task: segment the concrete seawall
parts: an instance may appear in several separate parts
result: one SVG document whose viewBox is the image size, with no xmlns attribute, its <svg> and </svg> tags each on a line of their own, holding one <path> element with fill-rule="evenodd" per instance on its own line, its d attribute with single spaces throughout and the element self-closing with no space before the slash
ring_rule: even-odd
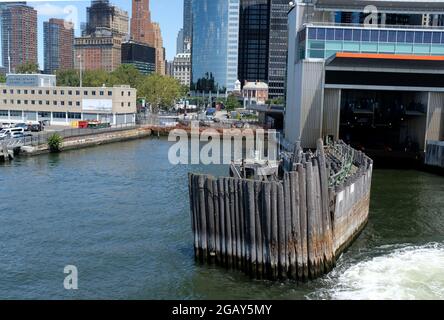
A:
<svg viewBox="0 0 444 320">
<path fill-rule="evenodd" d="M 151 130 L 146 128 L 135 128 L 137 129 L 124 130 L 122 131 L 102 133 L 85 136 L 68 138 L 63 141 L 61 149 L 62 152 L 65 151 L 92 147 L 105 144 L 120 142 L 138 139 L 147 137 L 152 135 Z M 35 147 L 22 147 L 21 155 L 28 156 L 33 156 L 48 153 L 50 152 L 49 148 L 47 144 L 43 144 Z"/>
</svg>

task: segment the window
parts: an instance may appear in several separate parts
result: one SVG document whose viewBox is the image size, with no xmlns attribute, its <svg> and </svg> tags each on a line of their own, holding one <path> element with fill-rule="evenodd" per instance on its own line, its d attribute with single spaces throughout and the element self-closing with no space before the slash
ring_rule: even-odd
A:
<svg viewBox="0 0 444 320">
<path fill-rule="evenodd" d="M 92 91 L 92 95 L 95 96 L 96 95 L 96 91 Z"/>
<path fill-rule="evenodd" d="M 46 90 L 46 95 L 49 95 L 50 93 L 50 91 L 48 90 Z"/>
<path fill-rule="evenodd" d="M 7 90 L 5 89 L 3 89 L 3 94 L 7 94 Z"/>
<path fill-rule="evenodd" d="M 56 95 L 57 95 L 57 90 L 53 90 L 53 94 Z"/>
<path fill-rule="evenodd" d="M 103 96 L 104 94 L 104 92 L 102 91 L 100 91 L 100 96 Z"/>
<path fill-rule="evenodd" d="M 76 95 L 79 96 L 80 95 L 80 91 L 78 90 L 76 90 Z"/>
<path fill-rule="evenodd" d="M 54 112 L 53 114 L 53 118 L 62 119 L 66 119 L 66 113 L 64 112 Z"/>
<path fill-rule="evenodd" d="M 28 90 L 24 90 L 24 94 L 28 94 Z"/>
<path fill-rule="evenodd" d="M 112 96 L 112 91 L 108 91 L 108 96 Z"/>
<path fill-rule="evenodd" d="M 128 92 L 128 97 L 132 96 L 131 95 L 131 92 L 129 90 Z"/>
<path fill-rule="evenodd" d="M 63 101 L 61 101 L 61 106 L 64 106 L 65 104 L 65 102 Z"/>
<path fill-rule="evenodd" d="M 73 104 L 72 101 L 69 101 L 68 104 L 70 106 L 74 105 Z"/>
<path fill-rule="evenodd" d="M 42 105 L 44 103 L 42 102 L 44 101 L 40 100 L 38 101 L 39 105 Z"/>
<path fill-rule="evenodd" d="M 81 113 L 68 113 L 68 118 L 71 119 L 81 119 Z"/>
<path fill-rule="evenodd" d="M 128 103 L 128 107 L 131 107 L 131 103 L 129 101 Z"/>
<path fill-rule="evenodd" d="M 28 105 L 28 100 L 24 100 L 24 104 L 27 105 Z"/>
<path fill-rule="evenodd" d="M 35 100 L 31 100 L 31 104 L 34 105 L 35 105 Z"/>
<path fill-rule="evenodd" d="M 80 106 L 80 102 L 78 100 L 76 103 L 76 106 Z"/>
<path fill-rule="evenodd" d="M 53 101 L 53 105 L 57 106 L 55 105 L 57 105 L 57 101 Z"/>
<path fill-rule="evenodd" d="M 8 115 L 8 111 L 6 110 L 0 110 L 0 116 L 5 117 L 9 116 Z"/>
<path fill-rule="evenodd" d="M 46 112 L 42 111 L 43 112 L 38 112 L 39 119 L 40 118 L 49 118 L 51 117 L 51 113 L 50 112 Z"/>
<path fill-rule="evenodd" d="M 50 100 L 46 101 L 46 105 L 50 105 L 50 101 L 48 101 Z"/>
<path fill-rule="evenodd" d="M 72 95 L 72 90 L 69 90 L 68 93 L 68 95 Z"/>
<path fill-rule="evenodd" d="M 21 90 L 19 88 L 17 91 L 17 94 L 21 94 Z"/>
<path fill-rule="evenodd" d="M 10 94 L 13 94 L 14 92 L 14 90 L 12 89 L 10 89 Z"/>
<path fill-rule="evenodd" d="M 61 90 L 60 93 L 62 95 L 64 95 L 64 90 Z"/>
<path fill-rule="evenodd" d="M 20 111 L 10 111 L 10 116 L 13 117 L 20 117 L 22 116 L 22 112 Z"/>
<path fill-rule="evenodd" d="M 43 93 L 42 90 L 39 90 L 38 93 L 40 95 L 44 94 Z"/>
<path fill-rule="evenodd" d="M 35 94 L 35 90 L 31 90 L 31 94 L 34 95 Z"/>
<path fill-rule="evenodd" d="M 88 91 L 84 91 L 84 95 L 87 96 L 88 96 Z"/>
<path fill-rule="evenodd" d="M 21 100 L 17 100 L 17 104 L 21 105 L 19 104 L 21 104 Z"/>
</svg>

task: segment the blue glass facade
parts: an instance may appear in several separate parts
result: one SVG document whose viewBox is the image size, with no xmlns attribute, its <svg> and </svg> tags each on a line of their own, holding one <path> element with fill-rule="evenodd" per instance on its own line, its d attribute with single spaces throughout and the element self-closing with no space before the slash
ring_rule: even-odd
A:
<svg viewBox="0 0 444 320">
<path fill-rule="evenodd" d="M 383 28 L 374 29 L 354 27 L 345 28 L 341 27 L 324 27 L 308 26 L 299 35 L 299 39 L 301 43 L 301 48 L 300 57 L 321 58 L 326 59 L 338 52 L 375 53 L 407 54 L 428 55 L 444 55 L 444 31 L 418 30 Z"/>
<path fill-rule="evenodd" d="M 192 80 L 191 89 L 197 91 L 213 92 L 227 90 L 233 92 L 238 73 L 239 19 L 239 0 L 193 0 L 192 4 L 193 12 Z"/>
</svg>

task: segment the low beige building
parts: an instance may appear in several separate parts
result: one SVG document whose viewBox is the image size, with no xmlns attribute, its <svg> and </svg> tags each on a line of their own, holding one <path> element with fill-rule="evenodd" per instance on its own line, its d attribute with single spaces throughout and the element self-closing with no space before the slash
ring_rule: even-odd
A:
<svg viewBox="0 0 444 320">
<path fill-rule="evenodd" d="M 67 87 L 45 86 L 30 86 L 28 82 L 23 82 L 23 86 L 18 83 L 14 86 L 0 85 L 0 122 L 13 121 L 47 121 L 52 125 L 70 125 L 72 121 L 87 120 L 96 120 L 114 125 L 129 123 L 135 123 L 137 108 L 137 90 L 126 86 L 104 87 Z"/>
</svg>

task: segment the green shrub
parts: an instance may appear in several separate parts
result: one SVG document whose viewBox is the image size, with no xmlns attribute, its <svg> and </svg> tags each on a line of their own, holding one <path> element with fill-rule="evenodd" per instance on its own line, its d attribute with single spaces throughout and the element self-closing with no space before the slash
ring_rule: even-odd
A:
<svg viewBox="0 0 444 320">
<path fill-rule="evenodd" d="M 60 150 L 63 140 L 61 136 L 57 133 L 53 133 L 48 139 L 48 145 L 51 152 L 60 152 Z"/>
</svg>

